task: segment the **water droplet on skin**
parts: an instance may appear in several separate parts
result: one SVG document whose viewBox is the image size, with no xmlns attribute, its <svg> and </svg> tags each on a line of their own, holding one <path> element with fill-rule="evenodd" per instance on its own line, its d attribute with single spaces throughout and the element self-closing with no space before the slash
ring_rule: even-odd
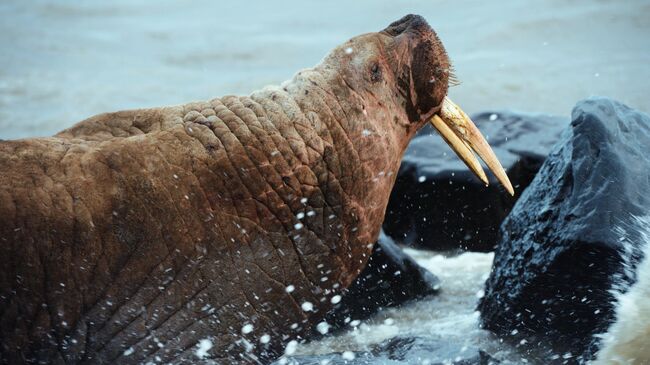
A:
<svg viewBox="0 0 650 365">
<path fill-rule="evenodd" d="M 302 310 L 306 312 L 311 311 L 313 311 L 313 304 L 311 302 L 305 301 L 307 302 L 303 302 L 301 305 Z"/>
<path fill-rule="evenodd" d="M 317 324 L 316 328 L 319 333 L 323 335 L 327 334 L 329 330 L 329 324 L 326 322 L 321 322 Z"/>
<path fill-rule="evenodd" d="M 252 324 L 246 324 L 242 327 L 241 332 L 244 334 L 248 334 L 252 332 L 254 328 Z"/>
<path fill-rule="evenodd" d="M 291 340 L 287 345 L 285 349 L 285 354 L 287 355 L 291 355 L 295 353 L 298 344 L 296 340 Z"/>
<path fill-rule="evenodd" d="M 207 356 L 209 350 L 213 347 L 213 342 L 209 339 L 201 339 L 197 345 L 198 349 L 196 350 L 195 355 L 200 358 L 205 358 L 203 357 Z"/>
</svg>

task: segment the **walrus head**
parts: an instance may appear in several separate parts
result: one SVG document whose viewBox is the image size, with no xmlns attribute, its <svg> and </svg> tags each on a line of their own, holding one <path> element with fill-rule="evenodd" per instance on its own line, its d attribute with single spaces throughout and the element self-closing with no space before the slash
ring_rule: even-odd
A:
<svg viewBox="0 0 650 365">
<path fill-rule="evenodd" d="M 507 190 L 513 195 L 513 188 L 500 163 L 478 129 L 467 115 L 447 97 L 449 82 L 453 80 L 451 62 L 440 39 L 423 17 L 410 14 L 396 21 L 380 32 L 364 34 L 354 38 L 334 49 L 317 68 L 323 71 L 333 73 L 345 86 L 337 90 L 345 94 L 345 88 L 362 95 L 363 101 L 376 100 L 380 107 L 363 109 L 365 115 L 375 113 L 370 118 L 382 123 L 392 123 L 392 127 L 405 132 L 406 138 L 396 138 L 405 142 L 400 146 L 404 148 L 415 132 L 429 121 L 437 129 L 445 140 L 476 176 L 487 185 L 488 180 L 474 153 L 478 154 Z"/>
<path fill-rule="evenodd" d="M 408 15 L 378 32 L 368 33 L 353 38 L 335 48 L 315 67 L 300 71 L 280 88 L 271 88 L 256 99 L 270 98 L 290 109 L 288 120 L 294 120 L 292 128 L 309 131 L 295 143 L 307 143 L 310 147 L 303 159 L 320 183 L 318 190 L 327 192 L 327 205 L 338 209 L 335 215 L 342 224 L 328 224 L 341 230 L 331 235 L 338 250 L 335 256 L 344 264 L 331 264 L 342 267 L 339 281 L 343 288 L 353 280 L 362 268 L 379 233 L 389 199 L 403 155 L 410 141 L 426 123 L 431 123 L 469 168 L 487 185 L 488 180 L 475 154 L 481 157 L 509 192 L 513 192 L 511 184 L 492 150 L 468 116 L 446 96 L 452 79 L 450 60 L 438 36 L 421 16 Z"/>
</svg>

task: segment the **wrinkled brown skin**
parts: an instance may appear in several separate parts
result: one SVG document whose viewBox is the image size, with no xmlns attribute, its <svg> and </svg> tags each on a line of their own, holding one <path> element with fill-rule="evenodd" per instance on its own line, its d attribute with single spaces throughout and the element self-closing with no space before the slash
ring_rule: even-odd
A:
<svg viewBox="0 0 650 365">
<path fill-rule="evenodd" d="M 331 307 L 330 299 L 353 281 L 365 264 L 376 240 L 403 152 L 412 136 L 438 108 L 447 91 L 449 62 L 442 45 L 423 18 L 409 15 L 380 32 L 361 35 L 334 49 L 318 66 L 302 71 L 281 87 L 267 88 L 244 97 L 231 96 L 179 106 L 117 112 L 94 116 L 52 137 L 0 142 L 0 354 L 3 362 L 137 363 L 155 361 L 197 363 L 197 341 L 208 338 L 213 344 L 206 357 L 219 363 L 263 363 L 281 354 L 288 340 L 303 338 Z M 303 302 L 313 303 L 314 311 L 306 312 L 300 308 Z M 242 327 L 250 322 L 255 329 L 243 335 Z M 271 336 L 268 344 L 259 343 L 263 333 Z M 299 221 L 297 213 L 314 211 Z M 284 289 L 291 284 L 296 288 L 290 294 Z"/>
</svg>

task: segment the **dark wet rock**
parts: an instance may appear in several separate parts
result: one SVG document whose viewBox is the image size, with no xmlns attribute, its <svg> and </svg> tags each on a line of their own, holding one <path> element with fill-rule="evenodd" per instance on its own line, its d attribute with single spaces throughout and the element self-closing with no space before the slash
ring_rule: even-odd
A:
<svg viewBox="0 0 650 365">
<path fill-rule="evenodd" d="M 472 118 L 488 140 L 506 170 L 516 191 L 515 197 L 510 197 L 499 185 L 492 175 L 486 171 L 490 179 L 490 186 L 486 187 L 475 177 L 431 127 L 426 128 L 411 142 L 402 162 L 395 186 L 392 192 L 383 226 L 386 233 L 400 243 L 434 250 L 461 249 L 475 251 L 492 251 L 496 242 L 498 229 L 522 191 L 531 182 L 551 148 L 559 138 L 560 132 L 569 124 L 567 119 L 548 115 L 510 112 L 503 111 L 477 114 Z"/>
<path fill-rule="evenodd" d="M 638 222 L 633 216 L 649 214 L 650 208 L 650 116 L 630 109 L 622 104 L 606 98 L 590 98 L 577 104 L 572 113 L 572 122 L 552 151 L 534 180 L 521 197 L 503 224 L 491 274 L 486 284 L 485 294 L 479 305 L 483 326 L 501 336 L 537 346 L 539 342 L 550 344 L 556 352 L 556 361 L 579 362 L 589 358 L 595 349 L 593 335 L 605 331 L 613 317 L 613 288 L 622 286 L 634 280 L 634 267 L 641 255 Z"/>
<path fill-rule="evenodd" d="M 352 320 L 362 320 L 368 318 L 382 308 L 397 306 L 411 300 L 420 298 L 437 293 L 439 289 L 439 279 L 433 274 L 419 265 L 388 237 L 382 233 L 366 267 L 342 297 L 342 299 L 326 317 L 326 321 L 332 330 L 343 327 Z"/>
<path fill-rule="evenodd" d="M 356 352 L 349 354 L 335 353 L 320 355 L 311 355 L 295 356 L 288 359 L 287 364 L 300 365 L 319 365 L 325 363 L 332 365 L 398 365 L 427 363 L 433 365 L 451 364 L 456 365 L 495 365 L 501 363 L 483 350 L 472 348 L 464 348 L 456 343 L 441 341 L 433 341 L 420 337 L 396 337 L 385 341 L 373 347 L 370 351 Z M 354 358 L 350 357 L 353 353 Z"/>
</svg>

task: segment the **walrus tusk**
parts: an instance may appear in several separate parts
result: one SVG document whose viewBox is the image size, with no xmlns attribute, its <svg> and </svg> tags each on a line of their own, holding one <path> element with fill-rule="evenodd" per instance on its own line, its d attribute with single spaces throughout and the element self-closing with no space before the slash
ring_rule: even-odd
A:
<svg viewBox="0 0 650 365">
<path fill-rule="evenodd" d="M 479 179 L 488 185 L 488 181 L 480 165 L 472 151 L 474 151 L 483 160 L 499 181 L 511 195 L 514 195 L 514 190 L 511 183 L 499 161 L 487 142 L 478 129 L 468 116 L 454 103 L 446 96 L 442 104 L 440 112 L 429 121 L 459 157 Z"/>
<path fill-rule="evenodd" d="M 486 176 L 478 160 L 466 142 L 459 138 L 455 133 L 438 115 L 434 115 L 430 122 L 437 130 L 448 145 L 455 151 L 458 156 L 468 167 L 486 186 L 489 184 Z"/>
</svg>

